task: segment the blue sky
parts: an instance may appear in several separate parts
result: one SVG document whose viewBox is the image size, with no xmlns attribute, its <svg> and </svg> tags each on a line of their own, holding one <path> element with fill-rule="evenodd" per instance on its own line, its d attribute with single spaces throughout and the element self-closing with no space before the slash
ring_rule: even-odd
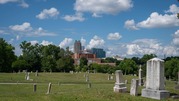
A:
<svg viewBox="0 0 179 101">
<path fill-rule="evenodd" d="M 16 48 L 15 53 L 18 55 L 22 53 L 19 47 L 20 43 L 25 40 L 33 44 L 38 43 L 44 45 L 53 44 L 64 48 L 68 46 L 73 52 L 73 45 L 75 40 L 81 40 L 82 44 L 87 48 L 103 48 L 106 52 L 108 56 L 113 56 L 118 55 L 122 57 L 142 56 L 144 54 L 155 54 L 161 58 L 164 54 L 167 56 L 179 56 L 179 21 L 177 18 L 176 14 L 179 13 L 179 2 L 176 0 L 108 0 L 0 0 L 0 37 L 4 38 L 7 42 L 11 44 Z"/>
</svg>

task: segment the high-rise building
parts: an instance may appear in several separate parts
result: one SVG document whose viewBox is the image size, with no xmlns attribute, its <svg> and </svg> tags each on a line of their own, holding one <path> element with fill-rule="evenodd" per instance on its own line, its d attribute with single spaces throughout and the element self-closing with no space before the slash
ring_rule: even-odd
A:
<svg viewBox="0 0 179 101">
<path fill-rule="evenodd" d="M 81 43 L 80 41 L 75 40 L 74 47 L 74 53 L 81 53 L 82 48 Z"/>
<path fill-rule="evenodd" d="M 106 53 L 103 49 L 99 48 L 93 48 L 91 49 L 91 53 L 92 53 L 96 55 L 96 58 L 105 58 L 106 57 Z"/>
</svg>

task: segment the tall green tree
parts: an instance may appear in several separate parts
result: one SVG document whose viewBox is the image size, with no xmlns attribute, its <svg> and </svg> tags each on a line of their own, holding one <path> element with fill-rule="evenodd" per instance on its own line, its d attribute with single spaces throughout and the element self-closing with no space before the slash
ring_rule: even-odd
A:
<svg viewBox="0 0 179 101">
<path fill-rule="evenodd" d="M 88 67 L 86 66 L 88 65 L 88 61 L 87 58 L 83 57 L 81 58 L 80 59 L 80 70 L 82 70 L 84 68 L 85 71 L 86 68 L 87 71 L 87 68 L 84 67 Z"/>
<path fill-rule="evenodd" d="M 16 60 L 16 57 L 14 51 L 15 48 L 10 44 L 9 44 L 2 38 L 0 38 L 0 72 L 12 72 L 12 66 L 11 68 L 12 62 Z"/>
</svg>

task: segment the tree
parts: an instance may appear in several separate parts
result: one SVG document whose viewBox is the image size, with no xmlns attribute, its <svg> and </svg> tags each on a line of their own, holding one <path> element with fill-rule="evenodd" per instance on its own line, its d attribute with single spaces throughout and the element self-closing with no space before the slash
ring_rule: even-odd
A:
<svg viewBox="0 0 179 101">
<path fill-rule="evenodd" d="M 137 72 L 137 66 L 135 62 L 136 61 L 134 61 L 131 59 L 125 59 L 122 61 L 121 62 L 118 66 L 119 69 L 123 71 L 124 74 L 136 74 Z"/>
<path fill-rule="evenodd" d="M 172 60 L 166 61 L 164 67 L 165 65 L 165 75 L 168 79 L 170 77 L 172 79 L 176 80 L 178 77 L 177 73 L 179 70 L 179 59 L 174 58 L 170 59 Z"/>
<path fill-rule="evenodd" d="M 40 48 L 39 44 L 32 45 L 30 42 L 24 41 L 20 44 L 20 48 L 22 49 L 22 54 L 21 59 L 25 60 L 29 65 L 29 68 L 26 69 L 29 71 L 36 71 L 36 70 L 40 71 L 41 69 L 41 61 L 40 52 Z"/>
<path fill-rule="evenodd" d="M 81 58 L 80 59 L 80 69 L 81 67 L 80 71 L 82 68 L 85 68 L 83 67 L 88 65 L 88 61 L 87 58 L 83 57 Z M 86 67 L 86 69 L 87 69 L 87 68 Z"/>
<path fill-rule="evenodd" d="M 28 63 L 24 60 L 17 60 L 12 63 L 12 67 L 13 71 L 17 71 L 16 72 L 20 70 L 25 70 L 29 67 Z"/>
<path fill-rule="evenodd" d="M 0 72 L 12 72 L 12 67 L 11 66 L 13 61 L 15 61 L 17 57 L 15 56 L 14 51 L 15 48 L 10 44 L 9 44 L 2 38 L 0 38 Z"/>
</svg>

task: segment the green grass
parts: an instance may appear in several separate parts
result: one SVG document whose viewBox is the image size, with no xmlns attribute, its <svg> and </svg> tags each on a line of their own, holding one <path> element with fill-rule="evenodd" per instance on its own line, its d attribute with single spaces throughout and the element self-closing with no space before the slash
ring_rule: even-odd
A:
<svg viewBox="0 0 179 101">
<path fill-rule="evenodd" d="M 87 82 L 85 80 L 84 73 L 71 74 L 69 73 L 39 73 L 38 77 L 35 76 L 35 73 L 31 73 L 29 78 L 33 79 L 33 81 L 29 81 L 25 80 L 25 73 L 0 73 L 0 83 L 16 83 L 14 84 L 1 84 L 0 87 L 0 101 L 153 101 L 153 99 L 145 98 L 140 96 L 142 87 L 139 87 L 139 96 L 132 96 L 129 94 L 130 88 L 130 83 L 132 78 L 136 78 L 138 77 L 130 76 L 124 76 L 124 79 L 128 79 L 127 90 L 128 88 L 127 93 L 114 93 L 113 90 L 115 79 L 113 80 L 107 80 L 108 74 L 102 74 L 98 73 L 94 74 L 89 74 L 90 80 L 91 85 L 92 83 L 92 88 L 88 88 Z M 166 89 L 170 91 L 171 93 L 175 94 L 179 94 L 179 90 L 174 90 L 175 83 L 172 81 L 167 81 L 166 84 Z M 47 95 L 46 93 L 47 91 L 49 81 L 50 83 L 51 81 L 52 85 L 51 93 Z M 33 93 L 33 84 L 36 83 L 37 85 L 37 91 Z M 172 99 L 168 97 L 167 101 L 172 101 Z M 17 84 L 19 83 L 30 83 L 28 84 Z"/>
</svg>

